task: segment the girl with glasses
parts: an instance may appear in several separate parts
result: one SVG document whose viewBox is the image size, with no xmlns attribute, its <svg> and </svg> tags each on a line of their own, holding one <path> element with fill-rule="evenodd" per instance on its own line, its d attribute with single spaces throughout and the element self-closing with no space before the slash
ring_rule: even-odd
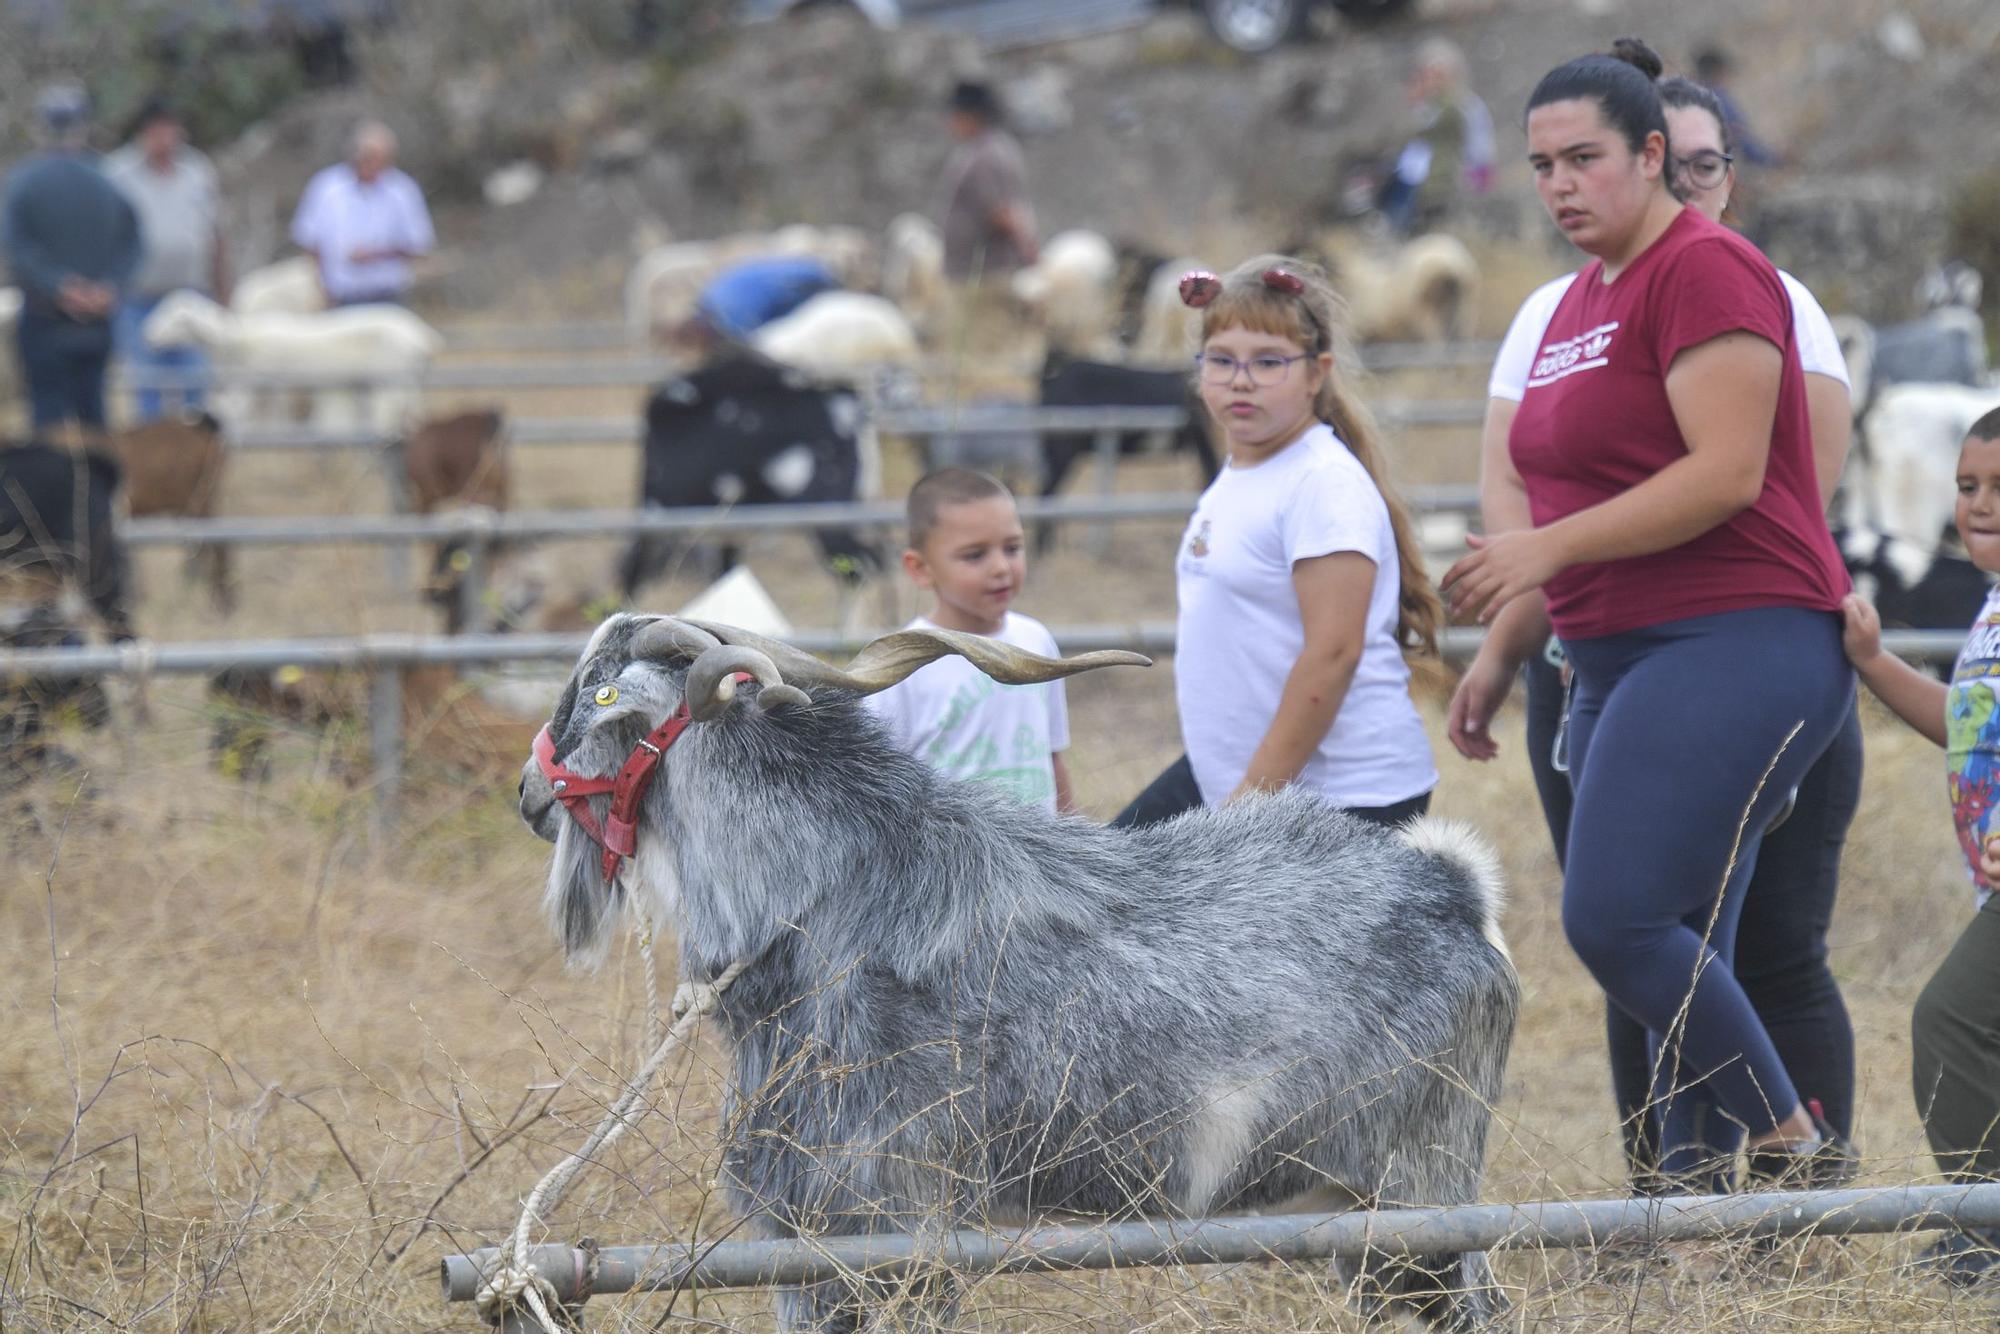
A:
<svg viewBox="0 0 2000 1334">
<path fill-rule="evenodd" d="M 1571 943 L 1619 1011 L 1647 1031 L 1660 1167 L 1676 1188 L 1711 1189 L 1734 1177 L 1732 1137 L 1747 1137 L 1753 1169 L 1782 1182 L 1823 1181 L 1851 1170 L 1851 1150 L 1802 1095 L 1733 967 L 1747 889 L 1768 827 L 1851 717 L 1854 679 L 1841 655 L 1837 609 L 1849 583 L 1828 529 L 1794 303 L 1783 281 L 1756 248 L 1676 196 L 1677 155 L 1690 153 L 1668 122 L 1657 56 L 1638 42 L 1620 42 L 1612 54 L 1576 59 L 1546 75 L 1528 103 L 1529 158 L 1551 219 L 1592 261 L 1528 319 L 1528 363 L 1517 404 L 1500 390 L 1483 460 L 1489 535 L 1445 577 L 1455 608 L 1494 627 L 1451 703 L 1453 745 L 1475 760 L 1496 753 L 1487 727 L 1523 661 L 1542 647 L 1552 621 L 1576 676 L 1567 743 L 1574 800 L 1566 834 L 1563 921 Z"/>
<path fill-rule="evenodd" d="M 1789 815 L 1765 835 L 1742 907 L 1736 974 L 1796 1086 L 1843 1139 L 1852 1135 L 1855 1045 L 1846 1007 L 1827 961 L 1826 937 L 1838 888 L 1840 852 L 1859 799 L 1863 755 L 1858 711 L 1852 707 L 1838 734 L 1801 783 Z M 1521 492 L 1502 483 L 1509 432 L 1552 312 L 1576 277 L 1570 273 L 1531 293 L 1515 317 L 1493 367 L 1482 444 L 1482 512 L 1487 533 L 1532 526 Z M 1847 371 L 1830 320 L 1803 283 L 1781 269 L 1803 372 L 1817 478 L 1823 505 L 1830 500 L 1849 447 L 1851 416 Z M 1712 221 L 1722 221 L 1735 185 L 1734 147 L 1714 92 L 1683 77 L 1670 77 L 1658 83 L 1673 153 L 1675 193 Z M 1646 1029 L 1613 1001 L 1605 1016 L 1614 1096 L 1624 1135 L 1628 1172 L 1636 1190 L 1652 1189 L 1658 1158 L 1658 1130 L 1650 1113 L 1652 1065 Z M 1571 809 L 1569 777 L 1554 766 L 1564 699 L 1557 654 L 1532 654 L 1526 668 L 1528 757 L 1559 860 L 1563 859 Z M 1713 1160 L 1729 1160 L 1742 1131 L 1724 1117 L 1702 1115 Z M 1846 1168 L 1823 1165 L 1825 1185 L 1845 1179 Z"/>
<path fill-rule="evenodd" d="M 1362 819 L 1391 825 L 1424 813 L 1438 776 L 1423 724 L 1409 695 L 1405 648 L 1434 651 L 1440 613 L 1405 506 L 1386 484 L 1374 422 L 1352 393 L 1352 367 L 1339 300 L 1322 273 L 1293 259 L 1264 255 L 1222 277 L 1196 272 L 1182 279 L 1182 299 L 1202 312 L 1196 387 L 1227 448 L 1228 462 L 1202 496 L 1181 540 L 1177 563 L 1178 618 L 1175 675 L 1185 754 L 1118 817 L 1118 825 L 1149 824 L 1191 809 L 1294 786 Z"/>
</svg>

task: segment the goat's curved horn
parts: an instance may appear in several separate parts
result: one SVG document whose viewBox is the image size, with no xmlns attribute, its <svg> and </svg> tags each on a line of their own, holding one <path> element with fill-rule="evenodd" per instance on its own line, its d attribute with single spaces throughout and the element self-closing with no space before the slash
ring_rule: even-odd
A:
<svg viewBox="0 0 2000 1334">
<path fill-rule="evenodd" d="M 890 687 L 939 657 L 960 654 L 993 679 L 1006 684 L 1025 684 L 1058 679 L 1096 668 L 1117 665 L 1151 666 L 1149 657 L 1120 650 L 1100 650 L 1054 660 L 982 636 L 943 630 L 906 629 L 882 637 L 865 646 L 846 669 L 836 667 L 791 645 L 730 626 L 690 621 L 683 623 L 715 635 L 726 644 L 753 648 L 767 656 L 781 671 L 786 683 L 803 688 L 834 687 L 868 695 Z"/>
<path fill-rule="evenodd" d="M 705 652 L 720 646 L 722 641 L 703 627 L 672 617 L 661 617 L 644 626 L 634 635 L 629 651 L 634 659 L 693 659 Z"/>
<path fill-rule="evenodd" d="M 809 701 L 804 692 L 785 683 L 777 667 L 766 653 L 745 645 L 718 645 L 701 652 L 688 670 L 684 698 L 695 721 L 708 721 L 720 715 L 734 698 L 736 675 L 746 672 L 763 687 L 758 698 L 759 708 L 766 710 L 782 704 L 801 704 Z"/>
<path fill-rule="evenodd" d="M 1098 650 L 1056 660 L 984 636 L 946 630 L 910 629 L 883 636 L 864 647 L 834 683 L 867 695 L 890 687 L 936 659 L 956 653 L 988 676 L 1004 684 L 1026 684 L 1052 681 L 1100 667 L 1120 665 L 1150 666 L 1152 660 L 1140 654 L 1121 650 Z"/>
</svg>

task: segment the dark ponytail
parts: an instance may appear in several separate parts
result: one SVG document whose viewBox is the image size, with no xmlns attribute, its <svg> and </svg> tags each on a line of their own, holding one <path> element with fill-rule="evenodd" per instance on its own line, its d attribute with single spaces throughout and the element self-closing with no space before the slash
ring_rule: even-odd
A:
<svg viewBox="0 0 2000 1334">
<path fill-rule="evenodd" d="M 1618 130 L 1633 153 L 1641 152 L 1649 134 L 1657 132 L 1666 140 L 1667 126 L 1657 82 L 1664 68 L 1659 55 L 1637 38 L 1619 38 L 1609 52 L 1575 58 L 1547 73 L 1535 88 L 1527 104 L 1528 113 L 1546 104 L 1572 100 L 1596 101 L 1605 122 Z"/>
</svg>

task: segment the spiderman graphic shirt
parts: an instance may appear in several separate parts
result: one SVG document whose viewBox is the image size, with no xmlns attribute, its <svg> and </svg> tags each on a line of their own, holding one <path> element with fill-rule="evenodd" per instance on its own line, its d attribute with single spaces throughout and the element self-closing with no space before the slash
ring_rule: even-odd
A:
<svg viewBox="0 0 2000 1334">
<path fill-rule="evenodd" d="M 1990 592 L 1957 661 L 1946 699 L 1948 787 L 1958 839 L 1982 905 L 1995 888 L 1978 874 L 1979 849 L 1989 833 L 1994 807 L 2000 803 L 2000 711 L 1995 708 L 2000 696 L 2000 587 Z"/>
</svg>

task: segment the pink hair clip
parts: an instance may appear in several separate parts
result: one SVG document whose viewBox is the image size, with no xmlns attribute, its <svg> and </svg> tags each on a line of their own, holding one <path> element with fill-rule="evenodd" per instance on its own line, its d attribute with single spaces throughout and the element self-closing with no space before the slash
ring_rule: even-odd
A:
<svg viewBox="0 0 2000 1334">
<path fill-rule="evenodd" d="M 1221 291 L 1221 281 L 1216 274 L 1206 270 L 1191 270 L 1181 277 L 1178 286 L 1181 299 L 1190 308 L 1201 309 L 1210 304 Z"/>
<path fill-rule="evenodd" d="M 1274 267 L 1265 269 L 1260 276 L 1262 281 L 1266 286 L 1293 296 L 1302 296 L 1306 288 L 1303 280 L 1298 276 L 1280 268 Z"/>
</svg>

